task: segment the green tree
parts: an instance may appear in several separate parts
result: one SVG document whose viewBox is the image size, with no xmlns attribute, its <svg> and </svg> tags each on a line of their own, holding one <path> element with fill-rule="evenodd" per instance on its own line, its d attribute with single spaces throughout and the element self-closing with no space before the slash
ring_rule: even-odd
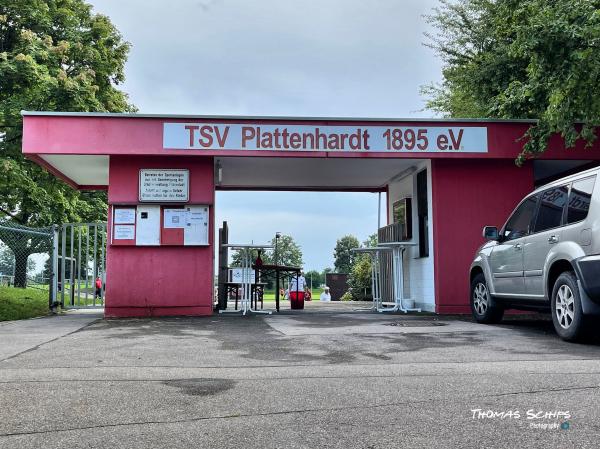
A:
<svg viewBox="0 0 600 449">
<path fill-rule="evenodd" d="M 261 251 L 261 258 L 264 264 L 275 264 L 296 267 L 303 267 L 302 253 L 301 249 L 291 236 L 281 235 L 277 242 L 277 259 L 275 255 L 276 238 L 274 237 L 270 243 L 273 249 L 266 251 Z M 258 250 L 254 249 L 240 249 L 233 252 L 231 266 L 236 267 L 242 266 L 242 260 L 250 252 L 252 262 L 254 263 L 258 255 Z M 267 282 L 267 288 L 273 288 L 274 284 L 274 279 L 272 276 L 267 279 L 262 279 L 263 282 Z"/>
<path fill-rule="evenodd" d="M 313 288 L 318 288 L 322 283 L 323 285 L 325 281 L 322 273 L 321 273 L 316 270 L 311 270 L 305 273 L 305 278 L 309 286 L 312 279 L 312 284 Z"/>
<path fill-rule="evenodd" d="M 518 164 L 545 151 L 550 136 L 555 133 L 561 133 L 567 147 L 572 147 L 578 139 L 584 139 L 589 146 L 596 137 L 593 127 L 600 121 L 600 2 L 596 0 L 441 0 L 441 5 L 427 18 L 436 30 L 427 36 L 429 44 L 444 61 L 442 85 L 428 85 L 421 90 L 428 97 L 427 108 L 451 117 L 484 117 L 514 119 L 538 119 L 537 125 L 531 126 L 524 137 L 524 149 L 517 159 Z"/>
<path fill-rule="evenodd" d="M 249 255 L 253 265 L 258 256 L 258 250 L 254 249 L 242 248 L 244 249 L 236 249 L 233 251 L 232 258 L 231 267 L 241 267 L 243 264 L 245 258 Z M 263 261 L 263 263 L 267 263 L 265 259 L 267 257 L 262 250 L 261 252 L 261 258 Z"/>
<path fill-rule="evenodd" d="M 371 294 L 372 270 L 371 256 L 367 254 L 358 254 L 355 259 L 350 271 L 348 279 L 348 284 L 350 291 L 353 300 L 371 300 L 372 298 Z M 371 235 L 363 242 L 361 247 L 366 248 L 377 246 L 377 234 L 375 233 Z"/>
<path fill-rule="evenodd" d="M 5 247 L 0 247 L 0 275 L 12 275 L 14 270 L 14 257 L 12 252 L 9 248 Z"/>
<path fill-rule="evenodd" d="M 359 248 L 360 245 L 358 240 L 355 236 L 347 235 L 339 239 L 338 238 L 334 251 L 334 264 L 336 272 L 341 273 L 350 273 L 355 259 L 355 253 L 352 252 L 352 249 Z"/>
<path fill-rule="evenodd" d="M 365 241 L 363 241 L 362 246 L 364 248 L 376 247 L 378 243 L 378 237 L 377 233 L 372 233 L 374 234 L 369 235 Z"/>
<path fill-rule="evenodd" d="M 107 17 L 92 13 L 92 7 L 82 0 L 5 0 L 0 3 L 0 212 L 13 222 L 30 226 L 45 226 L 55 223 L 106 220 L 106 193 L 75 191 L 35 164 L 25 159 L 21 152 L 22 122 L 20 110 L 121 112 L 133 110 L 125 94 L 115 87 L 124 80 L 124 69 L 129 47 Z M 24 239 L 22 247 L 15 250 L 17 271 L 23 272 L 28 255 L 36 250 Z M 17 277 L 25 280 L 21 272 Z M 16 286 L 25 287 L 20 281 Z"/>
<path fill-rule="evenodd" d="M 360 255 L 352 267 L 348 280 L 348 284 L 350 291 L 353 300 L 372 300 L 371 291 L 371 285 L 372 275 L 371 271 L 372 267 L 370 256 Z"/>
<path fill-rule="evenodd" d="M 303 255 L 300 247 L 290 235 L 281 235 L 279 239 L 273 238 L 270 243 L 274 248 L 268 252 L 266 257 L 267 263 L 271 263 L 281 265 L 297 267 L 303 267 Z M 275 248 L 277 245 L 277 254 L 275 254 Z"/>
<path fill-rule="evenodd" d="M 324 269 L 321 274 L 322 278 L 324 284 L 327 284 L 327 279 L 326 275 L 329 273 L 335 272 L 334 271 L 332 268 L 328 267 Z"/>
<path fill-rule="evenodd" d="M 4 247 L 0 246 L 0 274 L 6 276 L 12 276 L 15 270 L 15 258 L 13 252 L 8 247 Z M 31 257 L 27 261 L 26 269 L 27 273 L 32 273 L 36 270 L 36 265 L 35 261 Z"/>
<path fill-rule="evenodd" d="M 282 235 L 277 241 L 277 245 L 274 237 L 269 244 L 274 248 L 265 251 L 262 249 L 260 253 L 263 264 L 275 264 L 275 247 L 277 247 L 277 264 L 289 266 L 300 267 L 303 265 L 302 252 L 299 246 L 291 236 Z M 241 267 L 243 258 L 249 253 L 252 261 L 254 262 L 259 254 L 257 249 L 245 249 L 235 249 L 232 255 L 232 261 L 231 265 L 237 267 Z"/>
</svg>

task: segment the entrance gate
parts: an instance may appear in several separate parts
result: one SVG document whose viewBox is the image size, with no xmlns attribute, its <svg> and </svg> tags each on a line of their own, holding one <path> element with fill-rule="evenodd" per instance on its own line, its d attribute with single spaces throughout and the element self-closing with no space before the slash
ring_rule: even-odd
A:
<svg viewBox="0 0 600 449">
<path fill-rule="evenodd" d="M 62 308 L 100 308 L 104 307 L 106 244 L 107 240 L 106 233 L 107 227 L 106 223 L 70 223 L 55 227 L 53 258 L 53 305 L 60 304 Z M 101 286 L 97 289 L 96 282 L 99 277 Z"/>
</svg>

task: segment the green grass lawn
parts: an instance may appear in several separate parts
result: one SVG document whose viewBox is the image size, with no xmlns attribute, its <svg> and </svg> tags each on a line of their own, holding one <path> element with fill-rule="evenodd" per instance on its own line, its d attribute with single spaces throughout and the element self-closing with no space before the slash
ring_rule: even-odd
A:
<svg viewBox="0 0 600 449">
<path fill-rule="evenodd" d="M 49 311 L 48 304 L 48 291 L 31 288 L 25 289 L 1 286 L 0 289 L 0 321 L 23 319 L 46 315 Z"/>
</svg>

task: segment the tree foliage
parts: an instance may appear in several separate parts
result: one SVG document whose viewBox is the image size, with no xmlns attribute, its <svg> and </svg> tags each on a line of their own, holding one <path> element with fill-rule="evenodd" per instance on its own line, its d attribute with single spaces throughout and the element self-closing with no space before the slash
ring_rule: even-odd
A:
<svg viewBox="0 0 600 449">
<path fill-rule="evenodd" d="M 35 253 L 50 253 L 52 246 L 52 240 L 53 232 L 51 227 L 31 229 L 9 220 L 4 219 L 0 219 L 0 249 L 6 248 L 12 259 L 12 270 L 14 286 L 24 288 L 27 286 L 27 274 L 31 271 L 32 265 L 35 267 L 35 262 L 29 256 Z"/>
<path fill-rule="evenodd" d="M 7 247 L 0 246 L 0 275 L 7 276 L 12 276 L 15 271 L 15 258 L 13 252 Z M 34 272 L 36 268 L 36 264 L 32 257 L 27 260 L 27 273 L 29 274 Z"/>
<path fill-rule="evenodd" d="M 596 137 L 593 128 L 600 120 L 600 0 L 441 0 L 441 5 L 427 18 L 436 31 L 427 35 L 429 45 L 440 55 L 444 63 L 442 84 L 423 87 L 423 93 L 429 97 L 427 108 L 451 117 L 469 118 L 480 117 L 514 119 L 537 119 L 537 123 L 526 132 L 523 151 L 517 158 L 518 164 L 545 151 L 549 137 L 555 133 L 561 133 L 567 147 L 572 147 L 578 139 L 584 139 L 589 146 Z"/>
<path fill-rule="evenodd" d="M 312 284 L 313 288 L 318 288 L 320 285 L 325 284 L 325 278 L 323 273 L 316 270 L 310 270 L 305 273 L 305 278 L 309 286 L 312 280 Z"/>
<path fill-rule="evenodd" d="M 92 14 L 90 5 L 81 0 L 5 0 L 0 5 L 0 212 L 22 225 L 40 226 L 69 221 L 106 219 L 105 195 L 88 192 L 77 192 L 23 157 L 21 153 L 21 110 L 78 111 L 131 111 L 126 95 L 114 86 L 124 80 L 124 69 L 129 47 L 106 16 Z"/>
<path fill-rule="evenodd" d="M 129 47 L 107 17 L 91 13 L 91 6 L 81 0 L 5 0 L 0 3 L 0 214 L 10 221 L 26 226 L 46 226 L 56 223 L 106 220 L 106 193 L 76 191 L 22 156 L 21 149 L 22 127 L 21 110 L 122 112 L 133 110 L 127 101 L 127 96 L 116 87 L 124 78 L 124 69 Z M 27 256 L 36 250 L 27 243 L 15 251 L 17 267 L 25 267 Z"/>
<path fill-rule="evenodd" d="M 358 254 L 355 259 L 350 271 L 348 279 L 348 284 L 351 296 L 353 300 L 371 300 L 372 298 L 371 290 L 372 284 L 372 267 L 371 256 L 367 254 Z M 375 233 L 367 238 L 361 245 L 362 248 L 366 248 L 375 247 L 377 244 L 377 234 Z"/>
<path fill-rule="evenodd" d="M 357 259 L 353 266 L 352 266 L 350 274 L 348 278 L 348 284 L 350 291 L 353 300 L 368 300 L 372 299 L 371 292 L 371 285 L 372 273 L 371 275 L 372 264 L 369 256 L 363 256 L 357 258 Z"/>
<path fill-rule="evenodd" d="M 355 255 L 352 251 L 360 246 L 358 239 L 355 236 L 347 235 L 337 240 L 334 252 L 334 266 L 337 273 L 350 273 L 355 259 Z"/>
<path fill-rule="evenodd" d="M 297 267 L 303 267 L 302 251 L 300 247 L 291 236 L 285 235 L 281 235 L 279 239 L 273 238 L 269 244 L 274 248 L 267 251 L 261 251 L 261 259 L 264 264 L 274 264 Z M 231 265 L 235 267 L 242 267 L 242 260 L 250 251 L 250 256 L 253 264 L 258 255 L 258 250 L 254 249 L 238 249 L 233 252 Z M 277 247 L 277 257 L 275 257 L 275 247 Z"/>
<path fill-rule="evenodd" d="M 232 261 L 230 266 L 235 267 L 242 267 L 244 259 L 249 256 L 253 264 L 256 259 L 258 255 L 258 251 L 255 249 L 242 248 L 244 249 L 235 249 L 232 254 Z M 265 257 L 261 253 L 261 258 L 265 264 Z"/>
<path fill-rule="evenodd" d="M 279 239 L 273 238 L 270 243 L 274 248 L 277 247 L 277 254 L 275 254 L 275 249 L 268 251 L 266 260 L 270 263 L 281 265 L 296 267 L 303 267 L 303 256 L 301 248 L 295 241 L 292 236 L 286 235 L 281 235 Z"/>
</svg>

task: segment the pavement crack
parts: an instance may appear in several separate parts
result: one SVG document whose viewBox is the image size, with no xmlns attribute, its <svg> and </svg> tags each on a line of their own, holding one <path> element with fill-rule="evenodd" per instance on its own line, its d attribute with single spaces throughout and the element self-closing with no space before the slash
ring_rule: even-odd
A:
<svg viewBox="0 0 600 449">
<path fill-rule="evenodd" d="M 527 394 L 533 394 L 553 392 L 561 392 L 583 390 L 589 390 L 600 389 L 600 385 L 594 385 L 592 386 L 569 387 L 559 388 L 553 388 L 533 390 L 516 392 L 499 393 L 487 395 L 484 397 L 497 397 L 518 395 Z"/>
<path fill-rule="evenodd" d="M 35 351 L 39 349 L 43 346 L 52 343 L 70 335 L 74 334 L 100 321 L 100 319 L 98 319 L 88 323 L 81 327 L 72 331 L 49 340 L 41 343 L 17 353 L 0 360 L 0 363 L 16 358 L 24 354 Z"/>
<path fill-rule="evenodd" d="M 89 426 L 70 427 L 59 429 L 52 429 L 22 432 L 1 433 L 0 437 L 5 437 L 31 435 L 46 434 L 88 430 L 109 428 L 135 426 L 188 423 L 212 420 L 274 416 L 304 413 L 311 413 L 333 411 L 331 412 L 339 411 L 361 409 L 371 409 L 423 403 L 431 402 L 436 400 L 427 399 L 429 400 L 409 401 L 403 402 L 368 405 L 358 405 L 338 407 L 322 408 L 309 408 L 257 413 L 233 413 L 211 416 L 203 416 L 185 419 L 169 420 L 157 420 L 135 421 L 120 423 L 104 424 Z"/>
<path fill-rule="evenodd" d="M 255 413 L 233 413 L 211 416 L 202 416 L 184 419 L 166 420 L 156 420 L 134 421 L 121 423 L 103 424 L 86 426 L 70 427 L 59 429 L 52 429 L 21 432 L 10 432 L 0 434 L 0 437 L 5 437 L 48 434 L 89 430 L 135 426 L 158 425 L 181 424 L 214 420 L 275 416 L 280 416 L 294 414 L 343 411 L 360 409 L 361 410 L 371 410 L 381 408 L 403 406 L 416 404 L 439 403 L 443 403 L 448 401 L 433 399 L 425 399 L 423 400 L 416 400 L 377 404 L 365 405 L 366 404 L 321 408 L 305 408 L 289 410 Z M 554 388 L 525 391 L 501 393 L 484 395 L 477 395 L 469 398 L 469 400 L 525 394 L 532 394 L 567 391 L 600 389 L 600 385 L 588 386 L 564 388 Z"/>
<path fill-rule="evenodd" d="M 458 372 L 454 373 L 444 372 L 429 374 L 430 373 L 411 374 L 406 373 L 394 375 L 341 375 L 319 376 L 279 376 L 259 378 L 239 377 L 224 377 L 227 379 L 242 382 L 258 382 L 282 380 L 324 380 L 331 379 L 335 380 L 340 379 L 390 379 L 409 378 L 432 377 L 459 377 L 470 376 L 479 377 L 482 373 L 464 373 Z M 65 383 L 145 383 L 155 383 L 177 381 L 184 381 L 196 377 L 179 377 L 175 378 L 133 379 L 132 378 L 120 379 L 115 378 L 97 379 L 64 378 L 56 379 L 46 379 L 12 380 L 0 381 L 0 385 L 7 384 L 39 384 L 50 383 L 54 384 Z M 560 376 L 569 375 L 586 375 L 593 376 L 600 375 L 600 372 L 573 372 L 569 373 L 561 372 L 554 373 L 536 372 L 521 373 L 528 376 L 549 375 L 556 375 Z M 522 394 L 519 392 L 503 393 L 503 395 L 518 394 Z M 506 374 L 497 374 L 496 376 L 503 376 Z M 582 387 L 574 387 L 571 389 L 578 389 Z M 597 388 L 595 387 L 584 387 L 587 388 Z M 489 372 L 485 375 L 491 375 Z"/>
<path fill-rule="evenodd" d="M 519 363 L 539 363 L 562 362 L 566 360 L 572 362 L 600 362 L 600 358 L 574 358 L 549 359 L 545 358 L 535 359 L 479 360 L 463 361 L 459 362 L 437 361 L 417 362 L 399 363 L 401 362 L 389 363 L 382 362 L 378 363 L 323 364 L 319 363 L 266 364 L 262 365 L 224 365 L 220 366 L 210 365 L 148 365 L 142 364 L 120 365 L 84 366 L 57 366 L 37 367 L 33 366 L 11 367 L 0 367 L 0 371 L 5 370 L 32 370 L 75 369 L 81 370 L 94 369 L 104 369 L 127 368 L 135 370 L 144 368 L 155 369 L 212 369 L 216 370 L 227 369 L 255 369 L 259 370 L 267 368 L 300 368 L 304 367 L 313 368 L 339 366 L 366 367 L 397 366 L 409 365 L 414 366 L 443 365 L 453 365 L 463 366 L 482 364 L 489 365 Z M 6 359 L 0 360 L 0 362 L 19 355 L 17 354 Z M 56 339 L 43 343 L 44 345 Z M 63 336 L 71 335 L 72 332 Z"/>
</svg>

